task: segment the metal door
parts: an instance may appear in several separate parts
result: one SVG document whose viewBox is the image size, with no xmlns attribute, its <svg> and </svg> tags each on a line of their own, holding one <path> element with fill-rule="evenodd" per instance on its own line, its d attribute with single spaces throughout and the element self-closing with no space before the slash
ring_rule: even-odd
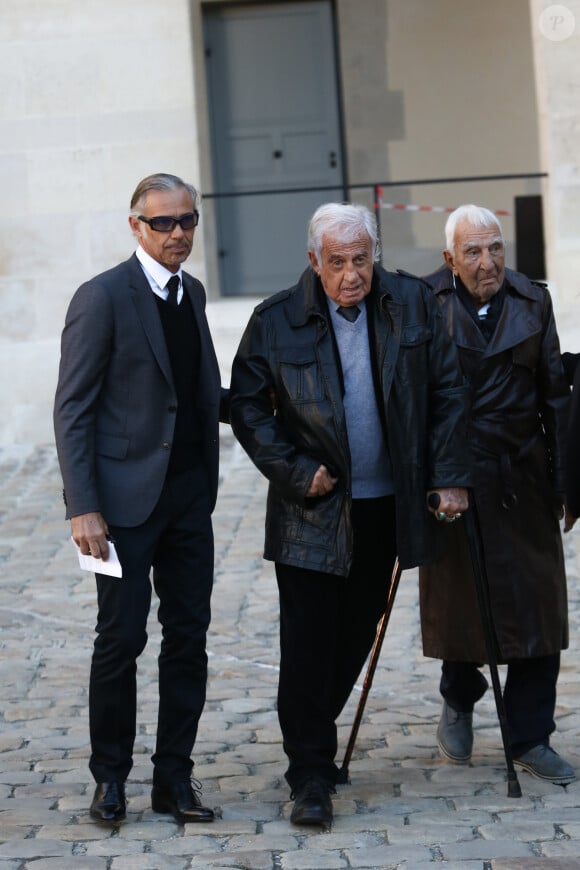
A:
<svg viewBox="0 0 580 870">
<path fill-rule="evenodd" d="M 343 177 L 332 12 L 330 2 L 299 2 L 227 7 L 205 8 L 204 27 L 211 125 L 214 193 L 278 192 L 216 198 L 221 289 L 223 295 L 268 295 L 294 283 L 306 264 L 306 228 L 309 217 L 320 203 L 343 199 Z M 298 188 L 336 186 L 328 190 L 287 192 Z"/>
</svg>

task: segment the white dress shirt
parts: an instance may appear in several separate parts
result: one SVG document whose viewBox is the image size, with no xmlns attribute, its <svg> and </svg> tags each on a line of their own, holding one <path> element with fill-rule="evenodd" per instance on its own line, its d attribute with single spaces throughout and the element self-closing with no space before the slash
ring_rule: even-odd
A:
<svg viewBox="0 0 580 870">
<path fill-rule="evenodd" d="M 177 298 L 178 304 L 180 303 L 183 296 L 183 290 L 182 271 L 180 266 L 177 272 L 171 272 L 153 258 L 139 245 L 135 253 L 153 292 L 162 299 L 167 300 L 168 292 L 166 285 L 169 279 L 175 275 L 179 277 L 180 281 Z"/>
</svg>

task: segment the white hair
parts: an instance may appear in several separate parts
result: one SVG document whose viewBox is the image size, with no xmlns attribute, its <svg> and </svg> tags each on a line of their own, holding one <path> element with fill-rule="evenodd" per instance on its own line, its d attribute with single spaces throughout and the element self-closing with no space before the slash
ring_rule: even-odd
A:
<svg viewBox="0 0 580 870">
<path fill-rule="evenodd" d="M 498 218 L 493 212 L 486 208 L 471 204 L 466 204 L 460 206 L 453 211 L 448 218 L 445 226 L 446 248 L 451 254 L 455 254 L 454 246 L 455 242 L 455 236 L 458 224 L 465 222 L 478 229 L 486 229 L 497 228 L 499 231 L 499 235 L 503 237 L 502 227 Z"/>
<path fill-rule="evenodd" d="M 329 236 L 340 242 L 351 242 L 364 233 L 370 238 L 373 260 L 378 260 L 380 255 L 376 220 L 370 211 L 365 206 L 346 203 L 328 203 L 319 207 L 313 215 L 309 223 L 307 241 L 307 250 L 315 255 L 319 263 L 321 259 L 323 236 Z"/>
</svg>

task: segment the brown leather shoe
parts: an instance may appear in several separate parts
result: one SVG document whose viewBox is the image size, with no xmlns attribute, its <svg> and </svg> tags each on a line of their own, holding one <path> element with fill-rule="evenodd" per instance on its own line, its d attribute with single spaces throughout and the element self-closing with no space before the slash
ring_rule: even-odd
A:
<svg viewBox="0 0 580 870">
<path fill-rule="evenodd" d="M 172 813 L 177 821 L 182 823 L 201 822 L 214 822 L 215 815 L 213 810 L 202 805 L 198 790 L 202 788 L 200 783 L 194 779 L 195 789 L 190 780 L 176 782 L 166 785 L 154 785 L 151 793 L 152 807 L 153 811 L 159 813 Z"/>
<path fill-rule="evenodd" d="M 114 781 L 109 783 L 98 783 L 96 787 L 90 809 L 90 816 L 96 821 L 107 824 L 114 824 L 126 819 L 126 800 L 124 783 Z"/>
</svg>

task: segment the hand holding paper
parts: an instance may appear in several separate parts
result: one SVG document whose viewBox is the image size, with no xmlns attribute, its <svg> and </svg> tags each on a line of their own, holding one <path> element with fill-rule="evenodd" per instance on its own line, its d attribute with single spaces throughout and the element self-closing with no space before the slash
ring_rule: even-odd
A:
<svg viewBox="0 0 580 870">
<path fill-rule="evenodd" d="M 71 536 L 71 540 L 78 556 L 79 565 L 82 570 L 86 570 L 95 573 L 103 574 L 115 577 L 122 578 L 122 568 L 114 544 L 111 540 L 108 541 L 109 551 L 108 559 L 105 561 L 96 558 L 90 555 L 83 555 L 73 538 Z"/>
</svg>

